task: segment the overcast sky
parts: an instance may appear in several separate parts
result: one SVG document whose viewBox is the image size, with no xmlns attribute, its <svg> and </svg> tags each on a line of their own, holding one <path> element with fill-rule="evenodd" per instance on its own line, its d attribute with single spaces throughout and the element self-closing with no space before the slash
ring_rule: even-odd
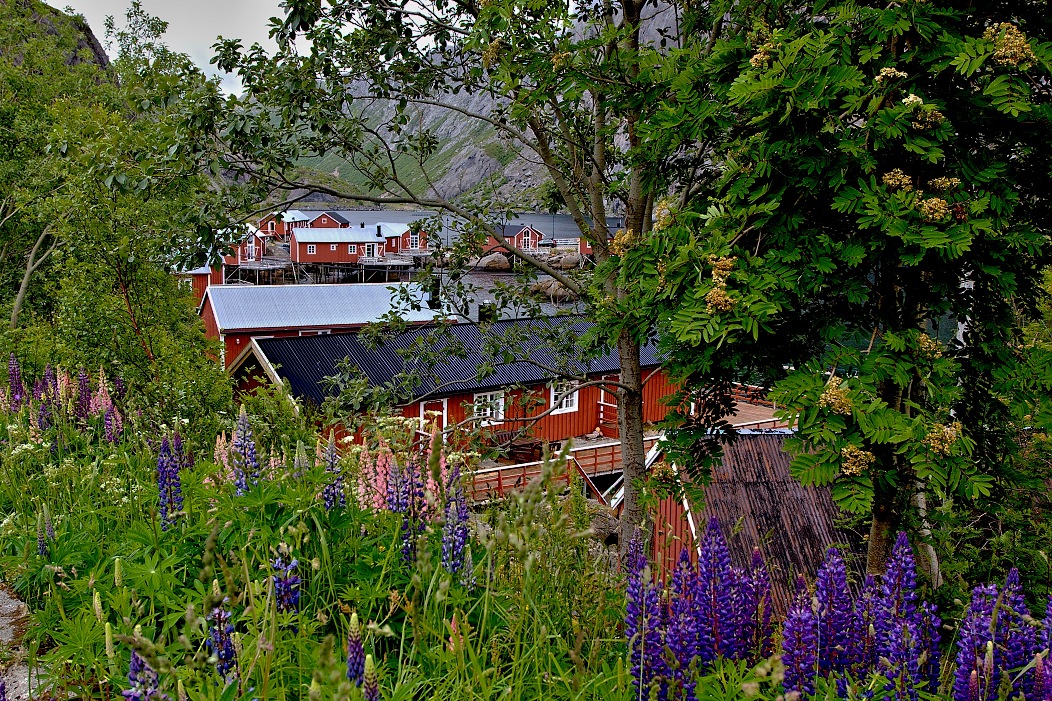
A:
<svg viewBox="0 0 1052 701">
<path fill-rule="evenodd" d="M 170 49 L 187 54 L 211 75 L 215 69 L 208 64 L 212 54 L 211 46 L 219 35 L 225 38 L 240 38 L 246 47 L 257 41 L 270 50 L 274 46 L 267 37 L 269 17 L 281 14 L 278 0 L 142 0 L 143 10 L 166 21 L 169 25 L 165 40 Z M 68 7 L 77 13 L 84 15 L 95 34 L 105 43 L 105 16 L 113 15 L 120 26 L 131 0 L 50 0 L 49 4 L 64 9 Z M 225 77 L 223 86 L 232 90 L 237 84 L 229 77 Z"/>
</svg>

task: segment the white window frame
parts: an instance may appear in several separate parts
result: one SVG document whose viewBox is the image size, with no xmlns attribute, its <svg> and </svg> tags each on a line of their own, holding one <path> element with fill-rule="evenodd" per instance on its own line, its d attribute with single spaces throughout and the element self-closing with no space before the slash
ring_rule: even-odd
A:
<svg viewBox="0 0 1052 701">
<path fill-rule="evenodd" d="M 271 231 L 275 231 L 276 225 L 275 220 L 271 219 L 268 223 L 268 230 Z"/>
<path fill-rule="evenodd" d="M 315 255 L 316 253 L 316 245 L 312 244 L 308 244 L 307 247 L 307 254 L 310 255 Z"/>
<path fill-rule="evenodd" d="M 420 239 L 419 232 L 410 231 L 409 236 L 409 248 L 412 250 L 419 249 L 420 245 Z"/>
<path fill-rule="evenodd" d="M 354 244 L 348 244 L 347 250 L 348 254 L 356 254 L 357 252 L 357 246 Z"/>
<path fill-rule="evenodd" d="M 338 245 L 336 244 L 330 244 L 330 251 L 336 251 L 338 247 Z"/>
<path fill-rule="evenodd" d="M 363 256 L 367 258 L 373 258 L 377 257 L 376 253 L 377 249 L 377 244 L 368 243 L 364 245 Z M 372 253 L 370 255 L 370 249 L 372 249 Z"/>
<path fill-rule="evenodd" d="M 525 250 L 531 250 L 533 246 L 533 233 L 531 229 L 525 228 L 522 232 L 522 248 Z"/>
<path fill-rule="evenodd" d="M 502 423 L 505 417 L 505 394 L 503 390 L 490 392 L 476 393 L 473 398 L 472 413 L 479 421 L 481 425 L 492 425 Z"/>
<path fill-rule="evenodd" d="M 574 380 L 555 381 L 550 386 L 550 402 L 553 409 L 550 414 L 556 414 L 569 413 L 578 411 L 579 405 L 579 390 L 565 395 L 557 405 L 559 397 L 573 388 L 578 387 L 580 383 Z"/>
</svg>

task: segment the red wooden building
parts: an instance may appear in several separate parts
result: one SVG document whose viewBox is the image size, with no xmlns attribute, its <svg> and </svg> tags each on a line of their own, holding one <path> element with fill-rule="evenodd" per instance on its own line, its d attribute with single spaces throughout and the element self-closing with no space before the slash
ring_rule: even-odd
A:
<svg viewBox="0 0 1052 701">
<path fill-rule="evenodd" d="M 402 309 L 397 296 L 402 285 L 370 284 L 341 285 L 337 284 L 303 284 L 293 285 L 214 285 L 207 288 L 200 309 L 208 337 L 220 340 L 223 345 L 221 362 L 229 367 L 249 348 L 251 339 L 320 335 L 359 329 L 396 310 L 408 323 L 417 324 L 433 320 L 436 314 L 424 302 L 424 293 L 418 284 L 403 285 L 419 310 Z"/>
<path fill-rule="evenodd" d="M 518 248 L 528 251 L 535 251 L 540 249 L 545 238 L 545 233 L 530 225 L 509 224 L 502 227 L 501 233 L 508 242 Z M 489 236 L 483 247 L 483 251 L 487 252 L 499 249 L 503 250 L 503 245 L 494 236 Z"/>
<path fill-rule="evenodd" d="M 438 330 L 429 326 L 414 327 L 377 347 L 353 333 L 311 338 L 256 338 L 230 369 L 242 389 L 254 386 L 253 378 L 265 376 L 274 382 L 287 381 L 295 398 L 320 405 L 326 395 L 325 378 L 337 374 L 337 364 L 346 358 L 375 386 L 393 386 L 405 372 L 414 378 L 398 406 L 402 416 L 424 419 L 431 411 L 444 427 L 471 419 L 494 433 L 523 435 L 540 441 L 557 442 L 573 437 L 616 433 L 616 407 L 601 385 L 588 384 L 601 379 L 616 380 L 621 366 L 615 352 L 578 364 L 573 374 L 588 381 L 564 379 L 543 368 L 554 365 L 552 349 L 541 340 L 542 333 L 530 337 L 535 327 L 544 326 L 580 336 L 591 324 L 576 318 L 555 317 L 496 321 L 487 332 L 474 324 L 460 324 Z M 661 421 L 669 409 L 660 401 L 674 390 L 660 368 L 656 347 L 648 344 L 640 353 L 646 379 L 643 416 L 648 423 Z M 490 351 L 502 336 L 528 339 L 523 343 L 521 360 L 495 364 Z M 425 364 L 399 351 L 412 348 L 417 344 L 440 350 L 447 346 L 452 351 L 436 364 Z M 477 376 L 479 366 L 492 365 L 494 370 L 483 378 Z"/>
</svg>

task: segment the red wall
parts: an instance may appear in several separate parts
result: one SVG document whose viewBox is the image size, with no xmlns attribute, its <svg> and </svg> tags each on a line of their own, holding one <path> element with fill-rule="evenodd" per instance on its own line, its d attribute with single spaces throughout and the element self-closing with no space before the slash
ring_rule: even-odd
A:
<svg viewBox="0 0 1052 701">
<path fill-rule="evenodd" d="M 484 245 L 483 250 L 487 252 L 497 249 L 502 249 L 502 244 L 495 239 L 494 237 L 490 236 Z M 513 237 L 509 237 L 508 241 L 516 247 L 523 248 L 523 230 L 519 230 Z M 531 249 L 537 248 L 544 237 L 543 233 L 533 229 L 532 236 Z"/>
<path fill-rule="evenodd" d="M 362 255 L 365 244 L 359 243 L 354 244 L 342 243 L 325 243 L 309 244 L 299 242 L 293 232 L 292 241 L 292 259 L 301 263 L 356 263 Z M 381 257 L 384 253 L 383 243 L 377 243 L 377 255 Z M 316 245 L 316 254 L 308 254 L 307 249 L 308 245 Z M 356 253 L 348 253 L 348 245 L 356 245 Z M 335 251 L 331 250 L 332 245 L 337 246 Z"/>
<path fill-rule="evenodd" d="M 322 214 L 310 222 L 310 228 L 346 228 L 349 225 L 341 224 L 327 215 L 326 214 Z"/>
</svg>

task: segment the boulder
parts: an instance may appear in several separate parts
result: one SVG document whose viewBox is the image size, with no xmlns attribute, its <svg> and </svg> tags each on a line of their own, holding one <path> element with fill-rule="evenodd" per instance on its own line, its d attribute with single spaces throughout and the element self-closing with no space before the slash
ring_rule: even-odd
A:
<svg viewBox="0 0 1052 701">
<path fill-rule="evenodd" d="M 574 301 L 578 296 L 556 279 L 548 279 L 538 281 L 532 284 L 530 288 L 531 293 L 545 297 L 554 302 Z"/>
<path fill-rule="evenodd" d="M 478 262 L 477 267 L 483 270 L 492 271 L 506 271 L 511 269 L 511 265 L 507 257 L 503 253 L 495 252 L 481 258 Z"/>
</svg>

